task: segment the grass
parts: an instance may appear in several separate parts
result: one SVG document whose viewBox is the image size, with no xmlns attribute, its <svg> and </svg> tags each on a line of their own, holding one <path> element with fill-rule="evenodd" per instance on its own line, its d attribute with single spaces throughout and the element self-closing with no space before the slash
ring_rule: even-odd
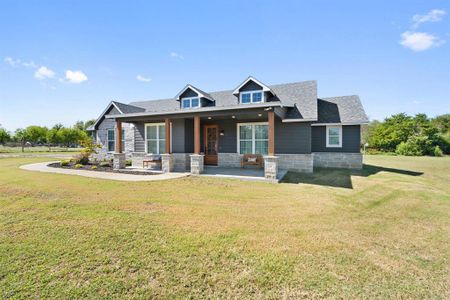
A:
<svg viewBox="0 0 450 300">
<path fill-rule="evenodd" d="M 45 146 L 38 146 L 32 147 L 28 146 L 24 148 L 24 153 L 43 153 L 64 152 L 76 152 L 80 151 L 80 148 L 75 148 L 55 147 L 51 147 L 49 150 L 49 147 Z M 12 147 L 8 146 L 0 145 L 0 153 L 22 153 L 22 148 L 20 147 Z"/>
<path fill-rule="evenodd" d="M 205 178 L 187 178 L 158 182 L 126 183 L 55 174 L 44 174 L 18 170 L 18 165 L 46 160 L 43 158 L 0 158 L 0 298 L 281 298 L 450 298 L 450 158 L 412 157 L 366 156 L 367 167 L 359 172 L 336 170 L 320 170 L 314 175 L 289 174 L 286 181 L 298 183 L 267 184 Z"/>
</svg>

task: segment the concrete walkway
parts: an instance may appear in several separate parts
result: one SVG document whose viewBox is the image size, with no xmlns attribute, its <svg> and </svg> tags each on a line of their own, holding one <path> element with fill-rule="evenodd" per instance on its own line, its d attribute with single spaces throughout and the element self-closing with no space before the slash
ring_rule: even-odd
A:
<svg viewBox="0 0 450 300">
<path fill-rule="evenodd" d="M 209 177 L 222 178 L 237 179 L 247 181 L 252 181 L 267 182 L 278 183 L 284 176 L 288 172 L 285 170 L 278 170 L 278 176 L 276 180 L 271 180 L 264 178 L 264 169 L 253 169 L 247 168 L 249 169 L 237 168 L 225 167 L 211 166 L 204 166 L 204 173 L 200 174 L 200 176 L 205 176 Z"/>
<path fill-rule="evenodd" d="M 41 172 L 62 174 L 71 175 L 75 175 L 93 178 L 113 180 L 122 181 L 153 181 L 173 179 L 185 177 L 191 174 L 189 173 L 166 173 L 154 175 L 140 175 L 120 173 L 106 172 L 96 171 L 67 169 L 50 167 L 47 165 L 53 163 L 60 161 L 51 161 L 53 162 L 48 162 L 29 164 L 20 166 L 20 169 L 31 171 L 36 171 Z"/>
</svg>

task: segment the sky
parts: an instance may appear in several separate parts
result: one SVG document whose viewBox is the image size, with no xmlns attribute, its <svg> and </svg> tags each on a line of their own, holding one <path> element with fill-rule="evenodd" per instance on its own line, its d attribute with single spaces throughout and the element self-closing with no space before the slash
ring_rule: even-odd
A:
<svg viewBox="0 0 450 300">
<path fill-rule="evenodd" d="M 224 1 L 32 1 L 0 0 L 0 125 L 10 131 L 32 125 L 53 126 L 56 122 L 69 126 L 79 120 L 96 119 L 111 100 L 123 102 L 168 98 L 173 97 L 188 83 L 206 91 L 233 90 L 250 74 L 267 85 L 317 79 L 319 97 L 359 95 L 370 119 L 382 119 L 396 113 L 405 112 L 409 114 L 424 113 L 431 116 L 450 112 L 450 1 L 423 0 L 385 1 Z"/>
</svg>

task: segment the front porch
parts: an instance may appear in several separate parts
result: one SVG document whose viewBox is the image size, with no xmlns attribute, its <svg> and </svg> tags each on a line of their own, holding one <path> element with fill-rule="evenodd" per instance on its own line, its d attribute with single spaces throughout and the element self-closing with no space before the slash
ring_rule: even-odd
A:
<svg viewBox="0 0 450 300">
<path fill-rule="evenodd" d="M 287 172 L 287 170 L 279 170 L 277 177 L 275 180 L 265 178 L 264 169 L 258 168 L 253 168 L 249 169 L 229 167 L 209 166 L 205 166 L 204 171 L 200 176 L 219 178 L 240 179 L 238 180 L 253 181 L 270 182 L 274 181 L 277 182 L 281 180 Z"/>
</svg>

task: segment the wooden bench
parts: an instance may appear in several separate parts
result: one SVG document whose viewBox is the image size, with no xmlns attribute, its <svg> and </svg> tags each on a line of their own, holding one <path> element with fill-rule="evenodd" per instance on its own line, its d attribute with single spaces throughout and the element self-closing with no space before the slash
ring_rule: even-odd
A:
<svg viewBox="0 0 450 300">
<path fill-rule="evenodd" d="M 148 168 L 149 164 L 154 163 L 162 164 L 161 163 L 161 158 L 159 157 L 154 157 L 150 159 L 144 159 L 143 162 L 143 168 Z"/>
<path fill-rule="evenodd" d="M 246 166 L 250 165 L 255 166 L 262 167 L 263 163 L 263 159 L 261 155 L 257 154 L 244 154 L 241 160 L 241 168 L 243 168 Z"/>
</svg>

